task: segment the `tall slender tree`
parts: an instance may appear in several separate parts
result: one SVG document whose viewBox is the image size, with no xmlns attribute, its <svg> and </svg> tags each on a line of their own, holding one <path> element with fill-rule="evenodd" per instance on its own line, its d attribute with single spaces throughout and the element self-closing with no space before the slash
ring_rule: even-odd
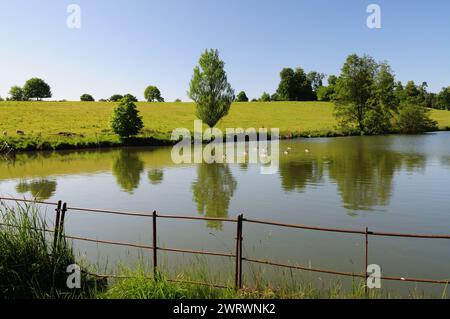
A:
<svg viewBox="0 0 450 319">
<path fill-rule="evenodd" d="M 214 127 L 220 119 L 227 115 L 234 99 L 234 91 L 228 82 L 226 73 L 224 69 L 224 62 L 219 57 L 219 51 L 211 49 L 205 51 L 201 56 L 199 60 L 199 65 L 195 67 L 193 76 L 190 83 L 189 97 L 196 103 L 196 116 L 211 127 Z"/>
</svg>

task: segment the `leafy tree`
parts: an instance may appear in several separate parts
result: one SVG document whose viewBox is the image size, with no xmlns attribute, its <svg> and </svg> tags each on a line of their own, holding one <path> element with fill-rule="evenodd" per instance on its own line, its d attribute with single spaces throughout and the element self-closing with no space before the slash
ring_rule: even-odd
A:
<svg viewBox="0 0 450 319">
<path fill-rule="evenodd" d="M 111 126 L 114 132 L 122 138 L 126 138 L 137 135 L 143 127 L 142 119 L 133 101 L 128 97 L 121 99 L 119 105 L 114 109 L 113 118 L 112 116 Z"/>
<path fill-rule="evenodd" d="M 116 95 L 111 96 L 109 100 L 109 101 L 114 102 L 118 102 L 118 101 L 123 99 L 124 96 L 123 96 L 119 94 L 114 94 Z"/>
<path fill-rule="evenodd" d="M 291 68 L 284 68 L 280 73 L 280 82 L 276 93 L 280 100 L 287 101 L 292 101 L 296 100 L 298 93 L 294 70 Z"/>
<path fill-rule="evenodd" d="M 197 109 L 196 116 L 211 127 L 214 127 L 221 118 L 227 115 L 235 97 L 234 92 L 227 80 L 227 76 L 224 67 L 224 62 L 220 60 L 218 50 L 209 49 L 204 51 L 199 60 L 199 66 L 195 67 L 193 76 L 190 83 L 190 87 L 189 96 L 196 104 Z"/>
<path fill-rule="evenodd" d="M 430 92 L 426 94 L 425 105 L 426 107 L 431 108 L 438 108 L 437 104 L 438 100 L 438 95 Z"/>
<path fill-rule="evenodd" d="M 276 93 L 279 99 L 283 101 L 305 101 L 312 100 L 314 96 L 311 81 L 310 81 L 302 68 L 296 68 L 295 71 L 291 68 L 284 68 L 280 73 L 280 82 Z"/>
<path fill-rule="evenodd" d="M 450 87 L 446 87 L 448 88 L 443 88 L 437 97 L 437 107 L 441 109 L 445 109 L 450 110 Z"/>
<path fill-rule="evenodd" d="M 397 112 L 400 101 L 396 98 L 395 89 L 395 79 L 392 71 L 390 67 L 387 63 L 380 63 L 378 66 L 374 81 L 373 94 L 371 103 L 371 107 L 364 120 L 364 125 L 368 134 L 382 134 L 391 131 L 391 120 L 394 114 Z"/>
<path fill-rule="evenodd" d="M 323 79 L 325 78 L 325 74 L 324 73 L 320 73 L 315 71 L 312 71 L 307 74 L 307 78 L 310 84 L 311 84 L 312 92 L 312 96 L 313 100 L 317 100 L 317 92 L 319 89 L 319 88 L 323 86 Z"/>
<path fill-rule="evenodd" d="M 179 100 L 178 98 L 173 102 L 178 103 L 182 102 L 180 98 Z"/>
<path fill-rule="evenodd" d="M 138 99 L 133 95 L 129 94 L 125 94 L 123 98 L 127 99 L 133 102 L 138 102 Z"/>
<path fill-rule="evenodd" d="M 437 129 L 437 122 L 431 119 L 429 115 L 430 109 L 424 107 L 420 105 L 414 104 L 404 104 L 400 109 L 398 117 L 396 121 L 396 126 L 400 133 L 409 134 L 418 134 Z"/>
<path fill-rule="evenodd" d="M 269 93 L 265 92 L 264 91 L 261 97 L 260 96 L 260 101 L 263 102 L 269 102 L 271 101 L 271 97 Z"/>
<path fill-rule="evenodd" d="M 414 82 L 415 81 L 408 81 L 404 89 L 404 93 L 403 102 L 411 104 L 422 105 L 420 106 L 425 106 L 426 92 L 426 82 L 425 82 L 420 86 L 416 86 Z"/>
<path fill-rule="evenodd" d="M 341 126 L 356 125 L 362 133 L 365 129 L 364 120 L 367 112 L 370 108 L 375 75 L 377 69 L 377 65 L 373 58 L 366 56 L 360 57 L 355 54 L 351 54 L 347 59 L 342 69 L 342 72 L 336 83 L 336 91 L 334 96 L 336 104 L 335 109 L 335 116 L 339 119 Z"/>
<path fill-rule="evenodd" d="M 397 81 L 395 85 L 395 93 L 396 97 L 399 101 L 404 102 L 405 100 L 405 91 L 403 86 L 401 82 L 402 81 Z"/>
<path fill-rule="evenodd" d="M 37 100 L 41 100 L 45 98 L 49 98 L 53 96 L 52 95 L 50 87 L 45 81 L 39 78 L 33 78 L 28 80 L 25 84 L 23 88 L 24 96 L 29 99 L 34 98 Z"/>
<path fill-rule="evenodd" d="M 17 86 L 12 86 L 9 92 L 10 98 L 10 100 L 15 101 L 23 101 L 27 100 L 24 91 L 21 87 Z"/>
<path fill-rule="evenodd" d="M 333 96 L 335 92 L 335 88 L 337 80 L 337 77 L 334 75 L 330 75 L 327 80 L 328 84 L 328 86 L 320 86 L 317 90 L 316 94 L 317 100 L 322 101 L 329 101 L 333 100 Z"/>
<path fill-rule="evenodd" d="M 279 95 L 276 93 L 275 93 L 271 95 L 270 100 L 273 101 L 280 101 Z"/>
<path fill-rule="evenodd" d="M 248 102 L 249 100 L 245 92 L 244 91 L 240 91 L 242 92 L 239 92 L 236 98 L 236 102 Z"/>
<path fill-rule="evenodd" d="M 164 102 L 164 99 L 162 98 L 160 90 L 155 86 L 149 86 L 145 89 L 144 94 L 144 96 L 147 101 L 150 102 Z"/>
<path fill-rule="evenodd" d="M 320 86 L 322 87 L 319 87 L 316 93 L 318 102 L 319 101 L 329 101 L 331 100 L 329 92 L 329 87 L 324 86 Z"/>
<path fill-rule="evenodd" d="M 310 101 L 314 99 L 312 84 L 310 80 L 301 67 L 295 69 L 295 73 L 294 75 L 296 87 L 295 94 L 295 101 Z"/>
<path fill-rule="evenodd" d="M 92 95 L 88 94 L 84 94 L 80 97 L 80 101 L 91 102 L 95 101 L 95 100 Z"/>
</svg>

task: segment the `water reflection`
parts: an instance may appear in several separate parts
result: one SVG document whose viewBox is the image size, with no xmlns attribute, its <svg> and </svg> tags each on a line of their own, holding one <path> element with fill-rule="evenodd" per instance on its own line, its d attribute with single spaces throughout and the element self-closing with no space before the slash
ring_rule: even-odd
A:
<svg viewBox="0 0 450 319">
<path fill-rule="evenodd" d="M 237 186 L 237 182 L 233 176 L 228 165 L 226 164 L 208 164 L 204 163 L 197 166 L 197 179 L 193 182 L 192 187 L 193 199 L 197 205 L 197 209 L 199 213 L 207 217 L 228 217 L 228 210 L 230 201 L 233 196 Z M 221 230 L 223 226 L 221 222 L 211 221 L 207 221 L 207 227 L 219 230 Z"/>
<path fill-rule="evenodd" d="M 282 186 L 285 191 L 303 191 L 308 185 L 318 183 L 322 180 L 323 174 L 323 166 L 315 159 L 307 159 L 291 160 L 281 161 L 280 166 L 279 173 L 281 178 L 281 182 Z"/>
<path fill-rule="evenodd" d="M 162 183 L 164 175 L 164 171 L 161 169 L 150 169 L 148 173 L 149 182 L 153 185 L 157 185 Z"/>
<path fill-rule="evenodd" d="M 395 173 L 402 169 L 408 172 L 415 172 L 419 170 L 423 170 L 426 164 L 426 158 L 423 154 L 394 151 L 391 139 L 382 140 L 382 147 L 380 147 L 380 138 L 361 137 L 357 138 L 337 139 L 330 143 L 293 144 L 292 149 L 281 158 L 280 167 L 280 177 L 283 190 L 291 192 L 303 192 L 309 187 L 325 183 L 324 178 L 326 175 L 335 184 L 342 199 L 342 206 L 353 212 L 364 210 L 372 210 L 375 206 L 388 206 L 393 190 L 393 181 Z"/>
<path fill-rule="evenodd" d="M 219 164 L 199 164 L 185 165 L 183 170 L 171 160 L 171 148 L 134 148 L 92 151 L 38 152 L 17 154 L 16 162 L 0 161 L 0 181 L 2 194 L 30 194 L 41 199 L 48 199 L 55 195 L 56 185 L 65 190 L 66 183 L 78 183 L 77 187 L 92 187 L 95 194 L 94 184 L 99 181 L 98 176 L 112 175 L 114 188 L 110 190 L 113 194 L 120 191 L 135 196 L 141 196 L 134 193 L 136 189 L 153 185 L 152 192 L 155 197 L 171 196 L 172 191 L 161 185 L 167 172 L 174 169 L 182 186 L 181 200 L 192 201 L 197 207 L 199 213 L 211 217 L 228 217 L 228 210 L 238 182 L 249 183 L 256 189 L 271 189 L 275 201 L 287 195 L 295 202 L 303 199 L 295 193 L 304 193 L 314 188 L 318 190 L 317 194 L 324 198 L 332 198 L 335 207 L 346 208 L 348 213 L 359 213 L 363 211 L 388 209 L 393 195 L 396 181 L 402 181 L 402 175 L 417 173 L 427 174 L 426 168 L 433 164 L 433 171 L 442 170 L 445 174 L 450 166 L 450 152 L 447 146 L 450 133 L 441 133 L 432 136 L 408 137 L 402 136 L 338 138 L 334 139 L 304 139 L 280 142 L 280 154 L 279 181 L 273 182 L 273 178 L 259 177 L 259 170 L 253 168 L 253 164 L 243 163 L 237 165 Z M 252 190 L 244 186 L 240 191 L 243 195 L 238 204 L 245 209 L 254 204 L 246 199 Z M 221 229 L 221 223 L 209 223 L 208 227 Z M 271 185 L 255 185 L 255 180 L 264 180 Z M 64 181 L 72 176 L 84 176 L 76 181 Z M 143 172 L 148 182 L 140 183 Z M 286 206 L 284 210 L 289 210 L 291 206 Z M 338 200 L 332 197 L 338 194 Z M 104 206 L 100 201 L 97 206 Z M 7 185 L 9 180 L 13 186 Z"/>
<path fill-rule="evenodd" d="M 54 195 L 57 186 L 57 182 L 52 180 L 40 179 L 42 180 L 34 180 L 29 182 L 27 181 L 21 181 L 16 185 L 16 189 L 17 193 L 21 194 L 25 194 L 30 192 L 33 198 L 40 200 L 46 200 L 50 198 Z"/>
<path fill-rule="evenodd" d="M 112 169 L 112 174 L 116 177 L 116 181 L 123 191 L 133 194 L 133 191 L 138 188 L 140 181 L 140 176 L 144 169 L 144 163 L 139 157 L 136 151 L 125 150 L 121 150 L 118 154 L 113 164 Z"/>
</svg>

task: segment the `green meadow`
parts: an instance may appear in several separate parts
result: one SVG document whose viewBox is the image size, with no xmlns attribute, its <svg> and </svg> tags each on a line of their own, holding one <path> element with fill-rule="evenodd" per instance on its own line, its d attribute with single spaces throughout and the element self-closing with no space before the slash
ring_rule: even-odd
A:
<svg viewBox="0 0 450 319">
<path fill-rule="evenodd" d="M 5 139 L 18 150 L 53 149 L 76 148 L 107 146 L 118 146 L 123 144 L 118 137 L 110 130 L 110 120 L 115 103 L 107 102 L 0 102 L 0 132 L 7 132 L 7 136 L 2 135 L 1 139 Z M 282 138 L 301 136 L 307 137 L 326 136 L 339 136 L 345 134 L 337 129 L 337 124 L 333 114 L 333 104 L 328 102 L 250 102 L 246 103 L 234 103 L 228 115 L 221 120 L 217 125 L 220 129 L 241 127 L 246 128 L 279 128 Z M 194 103 L 153 103 L 139 102 L 137 105 L 144 122 L 145 127 L 138 139 L 134 140 L 136 144 L 154 145 L 170 143 L 170 135 L 173 129 L 180 127 L 193 130 L 193 122 L 196 118 Z M 450 128 L 450 111 L 431 110 L 431 117 L 438 121 L 439 128 L 443 130 Z M 18 135 L 16 131 L 23 131 L 25 135 Z"/>
</svg>

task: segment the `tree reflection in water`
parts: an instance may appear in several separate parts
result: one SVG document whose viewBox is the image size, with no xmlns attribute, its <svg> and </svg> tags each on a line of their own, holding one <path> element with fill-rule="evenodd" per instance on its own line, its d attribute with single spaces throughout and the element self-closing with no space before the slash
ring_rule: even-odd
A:
<svg viewBox="0 0 450 319">
<path fill-rule="evenodd" d="M 143 172 L 144 168 L 144 163 L 139 158 L 138 153 L 133 151 L 127 150 L 120 150 L 117 157 L 114 162 L 112 169 L 112 173 L 116 178 L 117 183 L 121 188 L 124 191 L 132 194 L 135 189 L 139 186 L 141 173 Z"/>
<path fill-rule="evenodd" d="M 52 197 L 56 191 L 57 183 L 56 181 L 44 179 L 34 180 L 29 182 L 27 181 L 22 181 L 17 184 L 16 189 L 17 193 L 22 194 L 26 194 L 24 193 L 30 192 L 33 197 L 39 200 L 46 200 Z"/>
<path fill-rule="evenodd" d="M 228 212 L 230 201 L 237 187 L 237 182 L 233 176 L 228 165 L 215 163 L 211 164 L 202 163 L 197 165 L 197 178 L 192 185 L 193 198 L 197 205 L 197 209 L 199 213 L 207 217 L 220 217 L 224 218 L 228 217 Z M 207 221 L 207 227 L 214 229 L 221 230 L 223 227 L 222 222 L 214 221 Z"/>
</svg>

